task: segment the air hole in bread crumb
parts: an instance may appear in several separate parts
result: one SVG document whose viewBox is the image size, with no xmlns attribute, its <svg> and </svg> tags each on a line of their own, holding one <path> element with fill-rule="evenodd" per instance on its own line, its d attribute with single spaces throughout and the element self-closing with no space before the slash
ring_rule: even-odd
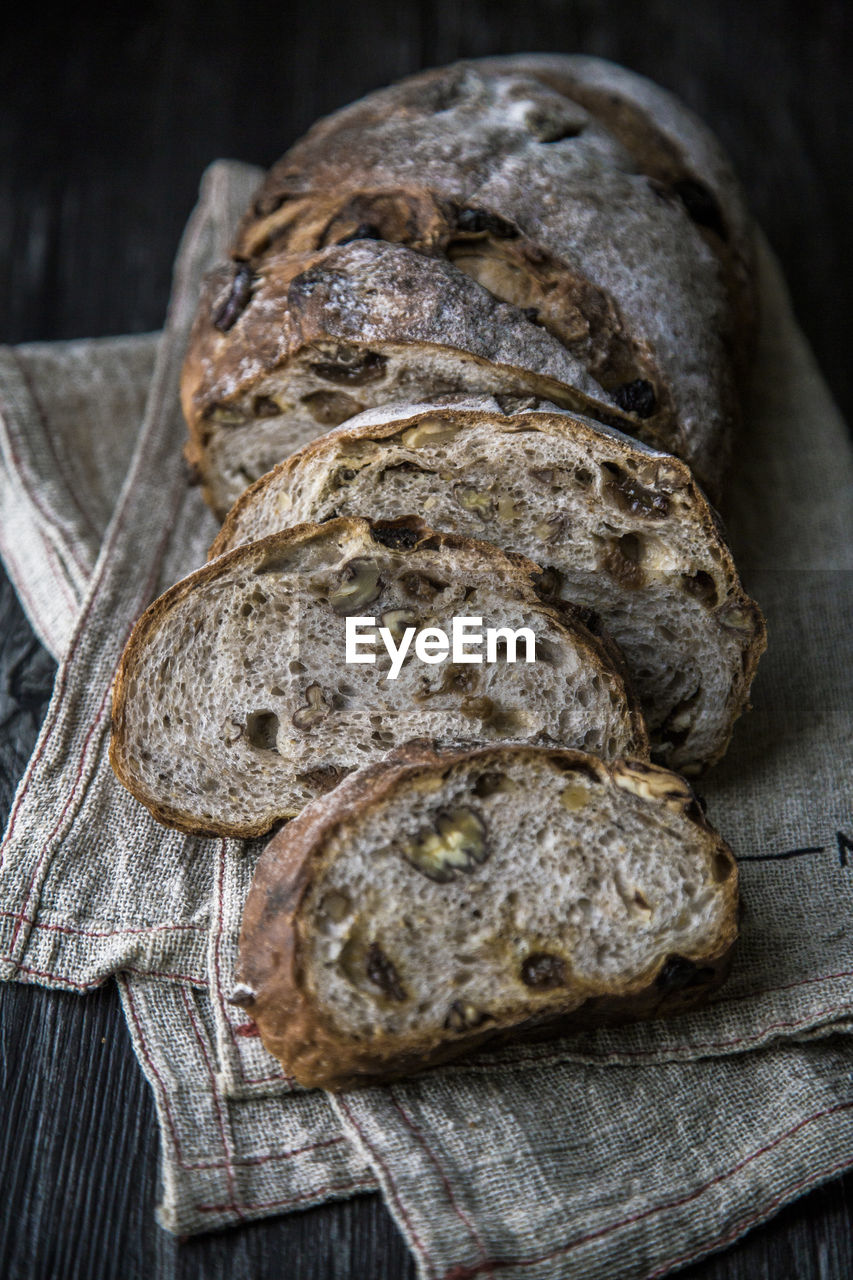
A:
<svg viewBox="0 0 853 1280">
<path fill-rule="evenodd" d="M 251 713 L 247 716 L 246 727 L 246 738 L 251 745 L 259 749 L 275 751 L 279 726 L 279 718 L 274 712 L 267 710 L 260 710 Z"/>
<path fill-rule="evenodd" d="M 601 567 L 620 585 L 629 589 L 637 589 L 644 584 L 644 576 L 641 566 L 643 551 L 643 540 L 635 533 L 626 533 L 613 539 L 606 548 L 601 559 Z"/>
<path fill-rule="evenodd" d="M 505 789 L 509 781 L 506 775 L 497 771 L 489 771 L 479 775 L 471 787 L 473 794 L 480 798 L 486 798 Z"/>
<path fill-rule="evenodd" d="M 320 390 L 302 397 L 301 401 L 308 409 L 315 421 L 324 426 L 336 426 L 350 417 L 362 411 L 364 405 L 344 392 L 324 391 Z"/>
<path fill-rule="evenodd" d="M 715 607 L 718 602 L 718 594 L 716 584 L 712 576 L 707 572 L 700 570 L 692 575 L 682 574 L 682 582 L 685 590 L 709 608 Z"/>
</svg>

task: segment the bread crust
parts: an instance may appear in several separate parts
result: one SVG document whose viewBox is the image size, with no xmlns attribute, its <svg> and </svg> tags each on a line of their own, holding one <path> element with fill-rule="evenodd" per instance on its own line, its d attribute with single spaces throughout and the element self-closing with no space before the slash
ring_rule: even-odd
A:
<svg viewBox="0 0 853 1280">
<path fill-rule="evenodd" d="M 366 412 L 309 442 L 245 489 L 229 511 L 208 552 L 208 558 L 213 559 L 245 541 L 241 531 L 242 521 L 249 509 L 262 502 L 273 489 L 288 488 L 297 473 L 309 473 L 321 458 L 347 442 L 390 439 L 426 417 L 445 417 L 469 426 L 492 422 L 498 417 L 507 431 L 524 430 L 532 420 L 571 439 L 584 438 L 588 441 L 603 439 L 626 460 L 641 450 L 653 458 L 665 458 L 686 492 L 708 539 L 720 551 L 724 572 L 733 585 L 737 579 L 737 572 L 725 539 L 721 518 L 707 497 L 687 464 L 677 457 L 647 446 L 615 428 L 610 428 L 586 416 L 533 401 L 530 406 L 513 411 L 502 409 L 498 400 L 491 401 L 494 407 L 474 408 L 472 399 L 456 403 L 452 397 L 444 397 L 433 404 L 391 406 Z"/>
<path fill-rule="evenodd" d="M 404 1076 L 484 1047 L 498 1047 L 508 1039 L 553 1037 L 565 1031 L 680 1013 L 704 999 L 725 980 L 737 931 L 737 877 L 730 849 L 708 823 L 687 784 L 666 770 L 628 760 L 605 763 L 582 753 L 550 748 L 492 746 L 465 751 L 438 750 L 421 739 L 403 746 L 379 763 L 347 778 L 333 793 L 316 802 L 273 838 L 259 861 L 244 911 L 235 997 L 256 1022 L 265 1046 L 300 1084 L 334 1090 Z M 709 840 L 709 856 L 719 856 L 733 867 L 720 889 L 725 899 L 725 923 L 705 953 L 684 958 L 701 964 L 701 983 L 669 992 L 656 984 L 667 958 L 610 993 L 580 1002 L 575 997 L 564 1010 L 549 1008 L 545 1022 L 534 1015 L 525 1023 L 469 1029 L 448 1039 L 434 1034 L 393 1037 L 380 1033 L 361 1043 L 342 1036 L 307 988 L 304 958 L 308 923 L 299 915 L 315 879 L 323 871 L 329 838 L 345 830 L 349 822 L 379 808 L 393 790 L 417 777 L 444 770 L 465 759 L 494 764 L 509 750 L 515 755 L 546 756 L 596 774 L 599 780 L 620 786 L 638 776 L 648 779 L 654 794 L 667 796 Z"/>
<path fill-rule="evenodd" d="M 475 549 L 498 567 L 509 592 L 515 592 L 543 618 L 568 631 L 586 663 L 599 672 L 616 674 L 624 694 L 625 722 L 635 755 L 647 757 L 649 744 L 644 719 L 620 653 L 608 636 L 602 634 L 590 612 L 568 605 L 543 602 L 535 590 L 539 567 L 524 557 L 453 533 L 433 530 L 417 517 L 385 522 L 343 517 L 320 524 L 304 523 L 225 553 L 175 584 L 153 602 L 138 620 L 123 651 L 113 688 L 110 763 L 120 782 L 163 824 L 197 836 L 231 836 L 248 839 L 266 834 L 277 821 L 295 816 L 300 810 L 283 804 L 278 812 L 247 823 L 204 822 L 143 784 L 135 770 L 130 749 L 129 719 L 132 699 L 131 689 L 137 663 L 168 615 L 202 586 L 227 575 L 230 571 L 269 559 L 301 544 L 342 535 L 365 533 L 380 543 L 387 531 L 409 530 L 416 540 L 399 548 L 401 554 L 426 549 Z"/>
<path fill-rule="evenodd" d="M 483 69 L 526 73 L 583 106 L 614 135 L 649 179 L 682 193 L 693 206 L 692 219 L 722 264 L 728 295 L 732 302 L 735 340 L 731 352 L 742 383 L 751 367 L 757 336 L 759 306 L 754 227 L 741 186 L 729 160 L 715 135 L 690 108 L 675 96 L 647 78 L 614 63 L 588 55 L 525 54 L 482 60 Z"/>
<path fill-rule="evenodd" d="M 648 79 L 606 60 L 577 54 L 523 54 L 463 61 L 417 73 L 372 93 L 318 121 L 268 172 L 242 222 L 234 245 L 237 256 L 253 257 L 263 236 L 260 226 L 297 194 L 331 188 L 335 179 L 357 187 L 371 170 L 382 172 L 386 189 L 388 172 L 413 171 L 412 144 L 421 164 L 424 151 L 423 125 L 438 108 L 459 130 L 461 107 L 477 93 L 478 81 L 535 82 L 581 108 L 604 127 L 631 158 L 637 171 L 668 189 L 693 195 L 693 220 L 722 263 L 738 322 L 739 339 L 750 356 L 757 314 L 753 228 L 738 181 L 716 137 L 683 102 Z M 396 115 L 413 125 L 405 155 L 387 148 L 388 119 Z M 473 140 L 481 153 L 488 142 Z M 702 207 L 696 206 L 696 197 L 705 198 Z"/>
<path fill-rule="evenodd" d="M 643 382 L 654 389 L 655 407 L 631 433 L 686 458 L 717 497 L 739 408 L 730 365 L 744 372 L 752 356 L 756 313 L 751 227 L 730 169 L 715 141 L 683 106 L 648 82 L 593 59 L 528 56 L 461 63 L 408 78 L 320 121 L 273 167 L 242 224 L 234 249 L 237 258 L 258 261 L 268 254 L 313 250 L 364 233 L 455 259 L 497 294 L 530 309 L 610 390 Z"/>
</svg>

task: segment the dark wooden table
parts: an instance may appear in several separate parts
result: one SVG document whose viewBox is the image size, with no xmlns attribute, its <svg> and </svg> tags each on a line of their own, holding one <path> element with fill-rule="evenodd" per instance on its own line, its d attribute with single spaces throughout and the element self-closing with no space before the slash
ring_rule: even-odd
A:
<svg viewBox="0 0 853 1280">
<path fill-rule="evenodd" d="M 143 331 L 160 326 L 166 305 L 172 257 L 205 163 L 222 155 L 268 164 L 318 115 L 407 72 L 460 57 L 526 50 L 585 51 L 622 61 L 676 90 L 716 129 L 736 162 L 751 202 L 787 272 L 800 318 L 843 410 L 853 418 L 850 305 L 853 192 L 850 67 L 853 56 L 853 14 L 847 0 L 771 0 L 528 1 L 401 0 L 297 6 L 172 0 L 167 3 L 64 11 L 20 6 L 5 18 L 0 56 L 0 340 L 9 342 Z M 2 1075 L 0 1275 L 10 1280 L 176 1279 L 400 1280 L 415 1273 L 406 1248 L 377 1195 L 306 1211 L 179 1244 L 155 1226 L 158 1141 L 152 1100 L 131 1048 L 113 986 L 83 998 L 5 984 L 0 989 Z M 842 1280 L 853 1275 L 853 1174 L 805 1197 L 729 1250 L 683 1273 L 695 1280 Z M 47 707 L 54 671 L 4 578 L 0 587 L 0 806 L 5 814 Z"/>
</svg>

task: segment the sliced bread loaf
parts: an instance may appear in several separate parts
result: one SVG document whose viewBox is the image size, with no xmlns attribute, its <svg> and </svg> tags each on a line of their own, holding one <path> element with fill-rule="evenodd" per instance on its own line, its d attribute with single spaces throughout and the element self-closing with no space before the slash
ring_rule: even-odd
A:
<svg viewBox="0 0 853 1280">
<path fill-rule="evenodd" d="M 389 522 L 342 519 L 300 526 L 233 550 L 175 585 L 148 608 L 126 646 L 115 686 L 111 762 L 121 782 L 163 822 L 197 834 L 259 836 L 351 771 L 414 736 L 425 735 L 445 744 L 509 739 L 583 746 L 608 756 L 647 751 L 646 731 L 615 646 L 592 633 L 576 609 L 542 604 L 534 588 L 537 566 L 487 544 L 431 530 L 417 519 Z M 465 655 L 441 653 L 440 636 L 416 647 L 410 629 L 439 628 L 451 637 L 454 617 L 481 618 L 483 628 L 530 629 L 536 647 L 495 634 L 494 648 L 469 646 Z M 345 660 L 347 618 L 375 618 L 375 626 L 361 629 L 374 646 L 375 662 Z M 407 633 L 410 646 L 394 669 L 387 641 L 397 652 Z"/>
<path fill-rule="evenodd" d="M 277 834 L 260 859 L 244 913 L 235 999 L 254 1017 L 265 1045 L 301 1084 L 335 1089 L 412 1072 L 512 1036 L 555 1034 L 579 1025 L 653 1017 L 690 1008 L 723 979 L 736 933 L 737 871 L 730 850 L 706 821 L 686 782 L 667 771 L 636 761 L 603 761 L 571 751 L 508 745 L 443 753 L 414 742 L 382 763 L 353 775 Z"/>
<path fill-rule="evenodd" d="M 182 401 L 191 436 L 186 455 L 212 506 L 222 517 L 246 486 L 310 439 L 366 408 L 394 401 L 413 402 L 452 392 L 504 392 L 539 395 L 630 431 L 640 428 L 578 358 L 516 306 L 502 302 L 451 263 L 388 243 L 364 240 L 310 254 L 272 258 L 257 266 L 225 267 L 208 277 L 182 375 Z"/>
<path fill-rule="evenodd" d="M 485 539 L 529 557 L 547 570 L 551 590 L 560 598 L 591 607 L 620 646 L 646 717 L 657 759 L 691 773 L 721 757 L 743 707 L 767 636 L 760 610 L 744 592 L 716 516 L 684 463 L 574 414 L 502 396 L 368 411 L 303 448 L 246 491 L 231 511 L 211 551 L 212 555 L 304 520 L 322 521 L 336 515 L 390 518 L 421 512 L 435 527 Z"/>
</svg>

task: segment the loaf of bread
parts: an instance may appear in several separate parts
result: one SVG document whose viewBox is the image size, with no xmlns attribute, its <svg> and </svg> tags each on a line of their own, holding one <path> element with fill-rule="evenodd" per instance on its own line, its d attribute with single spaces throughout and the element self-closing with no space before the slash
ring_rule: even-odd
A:
<svg viewBox="0 0 853 1280">
<path fill-rule="evenodd" d="M 547 571 L 546 585 L 559 597 L 594 609 L 622 651 L 650 731 L 656 759 L 689 774 L 721 757 L 746 698 L 766 638 L 761 611 L 744 593 L 716 516 L 684 464 L 579 416 L 502 397 L 370 410 L 304 447 L 247 490 L 233 508 L 211 550 L 212 555 L 305 520 L 323 521 L 337 515 L 391 518 L 422 512 L 434 527 L 488 540 L 529 557 Z"/>
<path fill-rule="evenodd" d="M 375 766 L 354 774 L 276 835 L 261 858 L 244 912 L 235 998 L 256 1021 L 266 1047 L 302 1085 L 334 1089 L 409 1073 L 484 1045 L 526 1035 L 551 1035 L 576 1026 L 684 1011 L 723 979 L 736 930 L 737 872 L 729 848 L 707 823 L 687 784 L 673 774 L 642 762 L 621 760 L 608 764 L 581 752 L 506 745 L 442 753 L 414 743 Z"/>
<path fill-rule="evenodd" d="M 200 835 L 256 837 L 288 818 L 262 857 L 244 918 L 237 1000 L 253 1014 L 266 1045 L 303 1085 L 336 1088 L 413 1071 L 490 1042 L 690 1008 L 723 980 L 736 931 L 737 875 L 732 857 L 683 780 L 647 757 L 694 774 L 723 755 L 766 642 L 762 613 L 743 591 L 711 502 L 721 493 L 756 323 L 752 230 L 736 181 L 716 141 L 679 102 L 641 77 L 588 57 L 526 55 L 467 62 L 410 77 L 322 120 L 271 169 L 237 230 L 230 259 L 206 279 L 180 382 L 192 479 L 225 522 L 206 566 L 173 587 L 144 613 L 128 643 L 115 684 L 111 760 L 121 782 L 163 822 Z"/>
<path fill-rule="evenodd" d="M 184 401 L 192 435 L 191 456 L 209 490 L 217 490 L 221 467 L 211 422 L 237 426 L 238 448 L 254 452 L 253 436 L 304 436 L 318 394 L 342 388 L 344 376 L 331 360 L 329 376 L 303 387 L 290 368 L 305 305 L 302 277 L 321 266 L 312 255 L 324 251 L 320 288 L 328 302 L 321 324 L 315 302 L 304 342 L 333 339 L 341 323 L 351 332 L 362 318 L 379 337 L 411 334 L 393 369 L 372 362 L 368 394 L 351 397 L 360 407 L 451 390 L 506 390 L 506 380 L 448 385 L 431 366 L 434 337 L 446 325 L 453 347 L 466 351 L 463 317 L 472 305 L 471 281 L 502 308 L 523 346 L 511 363 L 555 375 L 588 400 L 556 400 L 610 422 L 621 408 L 624 430 L 686 459 L 712 494 L 719 491 L 737 408 L 732 352 L 746 353 L 751 341 L 750 241 L 733 180 L 709 141 L 697 148 L 702 179 L 691 177 L 686 158 L 651 118 L 641 146 L 643 105 L 628 107 L 624 80 L 618 104 L 574 75 L 570 59 L 562 82 L 552 58 L 537 79 L 535 59 L 517 63 L 465 63 L 411 78 L 322 120 L 272 169 L 238 235 L 230 277 L 216 276 L 203 303 L 188 355 Z M 405 246 L 442 263 L 441 276 L 396 260 L 411 279 L 388 289 L 376 262 L 364 274 L 339 265 L 334 250 L 359 242 Z M 562 368 L 541 369 L 534 329 L 550 335 L 566 356 Z M 267 332 L 263 369 L 250 370 L 259 325 Z M 471 353 L 481 357 L 489 336 L 479 333 Z M 327 277 L 342 269 L 340 296 Z M 410 327 L 422 313 L 439 323 Z M 390 300 L 390 334 L 382 323 Z M 336 415 L 351 407 L 338 397 Z"/>
<path fill-rule="evenodd" d="M 578 609 L 542 603 L 535 590 L 537 566 L 486 543 L 430 530 L 418 519 L 376 523 L 342 518 L 320 525 L 304 524 L 224 554 L 165 592 L 140 619 L 125 649 L 114 691 L 111 759 L 119 780 L 163 822 L 201 835 L 259 836 L 351 771 L 417 735 L 446 744 L 510 739 L 580 746 L 608 757 L 648 751 L 646 730 L 616 647 L 594 634 Z M 530 630 L 536 649 L 496 633 L 490 662 L 488 645 L 466 645 L 466 654 L 420 656 L 412 639 L 395 671 L 382 634 L 386 629 L 397 653 L 405 631 L 438 628 L 451 638 L 454 617 L 480 618 L 481 628 Z M 361 634 L 373 640 L 375 663 L 344 661 L 347 616 L 376 619 Z"/>
</svg>

